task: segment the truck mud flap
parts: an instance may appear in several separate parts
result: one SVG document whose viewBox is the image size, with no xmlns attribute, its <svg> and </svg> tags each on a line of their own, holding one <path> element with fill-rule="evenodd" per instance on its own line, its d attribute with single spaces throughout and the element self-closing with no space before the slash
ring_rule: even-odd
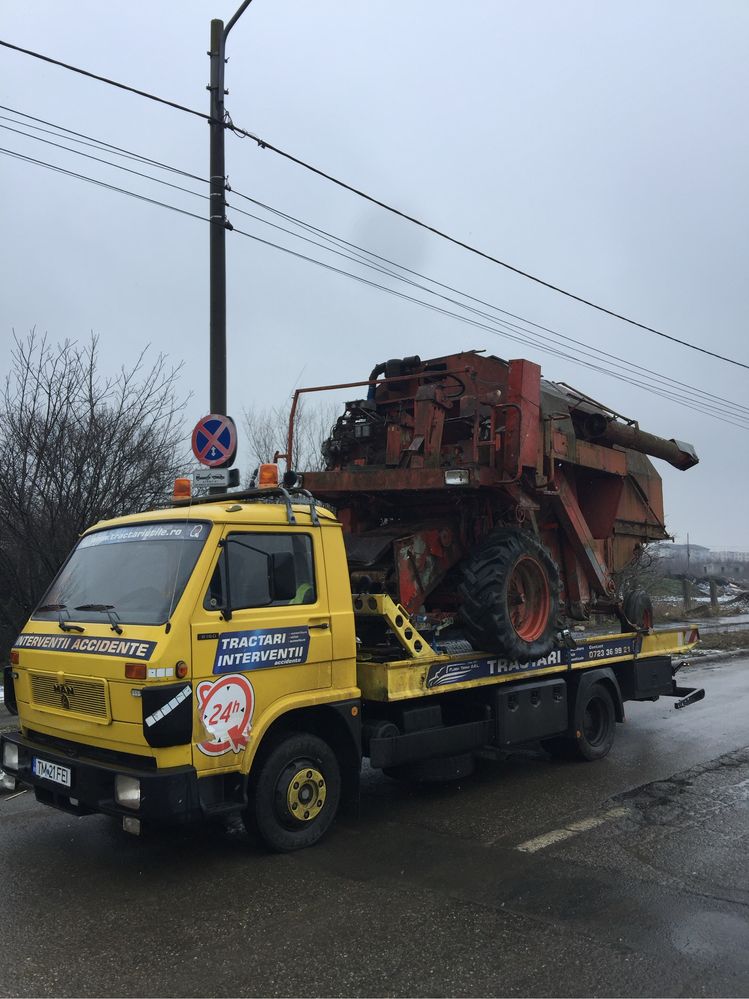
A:
<svg viewBox="0 0 749 999">
<path fill-rule="evenodd" d="M 370 764 L 374 768 L 390 767 L 433 757 L 452 755 L 483 747 L 492 740 L 492 723 L 488 720 L 480 720 L 467 723 L 418 731 L 398 736 L 371 739 L 369 747 Z"/>
</svg>

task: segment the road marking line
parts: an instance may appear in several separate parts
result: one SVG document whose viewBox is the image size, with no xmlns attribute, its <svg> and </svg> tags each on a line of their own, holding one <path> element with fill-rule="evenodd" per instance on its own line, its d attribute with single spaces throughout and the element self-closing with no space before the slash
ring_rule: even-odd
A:
<svg viewBox="0 0 749 999">
<path fill-rule="evenodd" d="M 23 790 L 13 793 L 8 796 L 4 797 L 2 800 L 6 802 L 18 797 L 28 792 L 28 788 Z"/>
<path fill-rule="evenodd" d="M 590 817 L 572 822 L 565 826 L 526 841 L 515 847 L 518 851 L 532 853 L 572 837 L 580 833 L 589 831 L 612 819 L 622 817 L 628 813 L 628 809 L 624 807 L 616 807 L 607 810 L 598 816 Z"/>
<path fill-rule="evenodd" d="M 575 835 L 574 831 L 562 828 L 550 832 L 522 843 L 515 848 L 522 852 L 535 852 L 553 844 L 571 837 Z"/>
</svg>

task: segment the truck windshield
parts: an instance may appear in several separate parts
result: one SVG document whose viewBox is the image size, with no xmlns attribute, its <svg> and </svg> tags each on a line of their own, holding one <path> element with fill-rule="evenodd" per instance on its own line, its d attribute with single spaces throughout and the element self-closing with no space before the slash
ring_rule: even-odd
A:
<svg viewBox="0 0 749 999">
<path fill-rule="evenodd" d="M 81 622 L 115 621 L 124 624 L 157 625 L 166 623 L 178 602 L 200 554 L 210 529 L 210 524 L 203 522 L 166 522 L 117 527 L 94 532 L 82 538 L 41 601 L 33 619 L 57 620 L 63 611 L 66 619 Z"/>
</svg>

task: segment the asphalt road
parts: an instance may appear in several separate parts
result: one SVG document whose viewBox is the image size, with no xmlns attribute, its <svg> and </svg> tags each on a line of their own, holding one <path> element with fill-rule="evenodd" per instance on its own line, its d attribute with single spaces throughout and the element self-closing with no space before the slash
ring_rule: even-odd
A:
<svg viewBox="0 0 749 999">
<path fill-rule="evenodd" d="M 747 996 L 749 986 L 749 658 L 691 669 L 689 679 L 706 687 L 707 699 L 677 713 L 671 700 L 631 705 L 611 756 L 596 764 L 550 762 L 543 753 L 519 753 L 503 762 L 483 762 L 477 775 L 459 784 L 417 789 L 401 786 L 371 771 L 364 773 L 361 818 L 339 821 L 325 842 L 310 850 L 287 856 L 266 855 L 234 825 L 130 838 L 103 816 L 77 819 L 37 806 L 30 793 L 0 800 L 0 996 L 318 995 Z"/>
</svg>

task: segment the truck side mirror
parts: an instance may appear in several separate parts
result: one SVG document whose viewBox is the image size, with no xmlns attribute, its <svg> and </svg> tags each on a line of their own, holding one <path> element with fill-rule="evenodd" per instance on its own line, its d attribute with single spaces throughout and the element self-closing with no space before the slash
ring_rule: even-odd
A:
<svg viewBox="0 0 749 999">
<path fill-rule="evenodd" d="M 281 601 L 291 601 L 296 595 L 297 587 L 294 555 L 285 551 L 280 553 L 273 553 L 270 557 L 270 594 L 272 602 Z"/>
</svg>

